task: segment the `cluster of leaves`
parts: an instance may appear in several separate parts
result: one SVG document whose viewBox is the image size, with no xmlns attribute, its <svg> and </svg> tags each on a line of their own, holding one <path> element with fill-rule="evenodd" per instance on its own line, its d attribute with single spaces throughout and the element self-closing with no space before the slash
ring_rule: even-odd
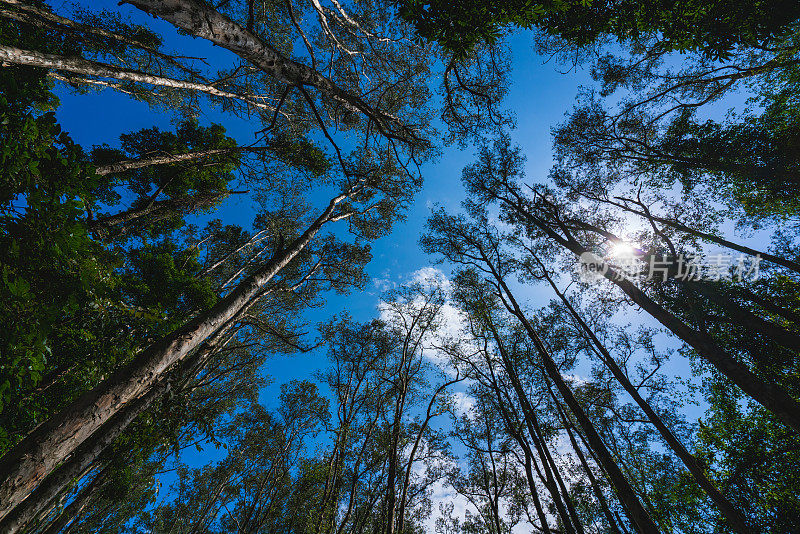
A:
<svg viewBox="0 0 800 534">
<path fill-rule="evenodd" d="M 664 50 L 698 51 L 712 58 L 725 58 L 734 47 L 760 45 L 789 34 L 800 16 L 800 9 L 794 2 L 783 0 L 759 2 L 699 1 L 689 0 L 676 2 L 623 0 L 609 1 L 598 0 L 498 1 L 480 1 L 450 2 L 443 0 L 397 0 L 399 15 L 414 25 L 422 38 L 438 42 L 457 56 L 467 55 L 478 43 L 496 41 L 509 25 L 529 29 L 535 27 L 559 38 L 573 46 L 582 47 L 612 37 L 624 42 L 657 36 Z"/>
</svg>

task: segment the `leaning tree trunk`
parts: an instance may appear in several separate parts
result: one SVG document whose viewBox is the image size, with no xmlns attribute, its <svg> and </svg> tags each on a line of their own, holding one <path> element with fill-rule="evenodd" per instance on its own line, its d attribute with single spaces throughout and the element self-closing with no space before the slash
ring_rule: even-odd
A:
<svg viewBox="0 0 800 534">
<path fill-rule="evenodd" d="M 595 348 L 602 361 L 625 390 L 642 410 L 659 432 L 662 437 L 718 508 L 732 529 L 741 534 L 745 534 L 750 532 L 743 515 L 735 507 L 706 476 L 702 468 L 695 458 L 683 445 L 633 385 L 603 344 L 562 292 L 558 288 L 547 272 L 542 262 L 535 257 L 541 268 L 547 281 L 577 323 L 583 333 Z"/>
<path fill-rule="evenodd" d="M 779 345 L 794 352 L 800 351 L 800 335 L 787 329 L 780 325 L 764 319 L 736 302 L 723 292 L 702 281 L 687 281 L 682 284 L 688 291 L 700 294 L 715 306 L 722 308 L 729 316 L 757 332 L 772 340 Z"/>
<path fill-rule="evenodd" d="M 126 405 L 107 421 L 87 440 L 73 452 L 70 458 L 44 479 L 33 492 L 0 521 L 0 532 L 13 532 L 25 530 L 38 515 L 52 505 L 59 495 L 83 473 L 92 466 L 105 449 L 115 440 L 136 417 L 149 408 L 153 402 L 167 394 L 172 387 L 173 381 L 197 373 L 218 347 L 218 344 L 233 322 L 229 322 L 207 340 L 188 358 L 180 363 L 180 367 L 154 385 L 142 396 Z"/>
<path fill-rule="evenodd" d="M 182 71 L 194 76 L 200 76 L 197 72 L 181 63 L 178 59 L 155 48 L 146 45 L 133 38 L 109 31 L 99 27 L 81 23 L 58 15 L 52 12 L 34 5 L 26 4 L 19 0 L 0 0 L 1 3 L 13 6 L 13 10 L 0 9 L 0 16 L 21 22 L 35 25 L 42 28 L 55 28 L 60 31 L 73 33 L 78 35 L 89 34 L 105 39 L 114 41 L 137 49 L 159 58 Z"/>
<path fill-rule="evenodd" d="M 101 472 L 94 476 L 90 482 L 80 489 L 73 499 L 41 532 L 41 534 L 57 534 L 64 531 L 65 527 L 69 526 L 68 530 L 72 530 L 73 527 L 79 519 L 80 515 L 89 503 L 91 499 L 101 485 L 105 478 L 105 468 Z"/>
<path fill-rule="evenodd" d="M 538 490 L 533 476 L 532 465 L 535 460 L 531 447 L 525 438 L 520 425 L 516 425 L 512 420 L 503 397 L 503 393 L 496 380 L 492 367 L 492 363 L 487 354 L 486 362 L 493 381 L 489 385 L 497 399 L 497 407 L 504 422 L 507 431 L 523 450 L 525 457 L 525 470 L 531 496 L 542 526 L 541 530 L 547 534 L 551 531 L 538 494 Z M 541 472 L 536 465 L 537 473 L 550 494 L 554 505 L 563 524 L 565 533 L 571 534 L 575 532 L 562 504 L 558 492 L 554 490 L 555 486 L 546 463 L 543 467 L 546 476 L 542 476 Z M 543 459 L 539 443 L 533 432 L 524 402 L 528 399 L 523 400 L 519 393 L 516 379 L 510 375 L 514 389 L 522 407 L 524 420 L 536 448 L 540 459 Z"/>
<path fill-rule="evenodd" d="M 532 452 L 528 446 L 523 449 L 525 456 L 525 463 L 524 467 L 527 481 L 529 487 L 529 491 L 532 496 L 534 507 L 541 524 L 540 529 L 545 534 L 550 534 L 552 531 L 549 526 L 538 492 L 532 470 L 532 461 L 533 459 Z"/>
<path fill-rule="evenodd" d="M 604 466 L 619 498 L 631 520 L 639 532 L 643 534 L 659 532 L 658 528 L 638 499 L 634 491 L 611 455 L 585 412 L 564 381 L 556 364 L 552 359 L 543 343 L 526 319 L 518 318 L 522 321 L 527 332 L 537 348 L 546 372 L 554 383 L 586 434 L 590 444 L 597 454 Z"/>
<path fill-rule="evenodd" d="M 92 435 L 73 451 L 73 456 L 45 478 L 31 494 L 0 520 L 0 532 L 12 533 L 24 530 L 36 517 L 39 513 L 51 506 L 53 502 L 74 480 L 80 476 L 130 423 L 156 399 L 168 391 L 168 380 L 162 380 L 163 385 L 154 386 L 144 395 L 138 398 L 116 413 Z"/>
<path fill-rule="evenodd" d="M 508 311 L 518 319 L 536 348 L 545 371 L 556 386 L 567 405 L 573 413 L 584 432 L 591 446 L 599 458 L 630 520 L 641 534 L 659 533 L 657 526 L 641 503 L 589 418 L 565 381 L 552 357 L 538 334 L 530 323 L 510 290 L 489 259 L 484 256 L 483 260 L 490 269 L 498 284 L 501 298 L 505 295 L 503 301 Z"/>
<path fill-rule="evenodd" d="M 594 474 L 576 440 L 573 434 L 572 427 L 557 398 L 550 387 L 548 382 L 548 388 L 555 405 L 557 411 L 563 423 L 572 447 L 576 454 L 582 467 L 588 478 L 593 491 L 598 501 L 602 511 L 612 531 L 616 534 L 622 534 L 610 509 L 606 498 Z"/>
<path fill-rule="evenodd" d="M 97 174 L 102 176 L 112 174 L 153 166 L 186 162 L 207 158 L 220 155 L 229 155 L 244 152 L 254 152 L 267 150 L 267 147 L 232 147 L 225 148 L 202 150 L 176 154 L 165 154 L 129 160 L 125 160 L 105 165 L 97 166 L 95 170 Z"/>
<path fill-rule="evenodd" d="M 559 468 L 555 462 L 551 453 L 545 442 L 545 439 L 537 420 L 534 420 L 535 429 L 539 434 L 539 438 L 544 445 L 544 451 L 546 456 L 545 461 L 549 462 L 564 499 L 568 512 L 578 534 L 584 534 L 583 526 L 575 508 L 573 501 L 565 484 Z"/>
<path fill-rule="evenodd" d="M 498 410 L 501 414 L 506 428 L 506 432 L 515 440 L 522 449 L 525 456 L 524 468 L 530 494 L 534 504 L 535 509 L 541 525 L 539 529 L 546 534 L 550 534 L 551 530 L 548 523 L 533 474 L 533 463 L 534 459 L 532 450 L 521 432 L 519 427 L 515 427 L 504 405 L 499 388 L 495 383 L 490 386 L 495 392 L 498 403 Z M 569 533 L 574 532 L 569 522 L 562 519 L 564 530 Z M 544 481 L 537 466 L 536 468 L 540 478 Z"/>
<path fill-rule="evenodd" d="M 570 510 L 569 496 L 561 484 L 557 482 L 558 473 L 554 473 L 555 465 L 548 461 L 550 455 L 547 444 L 539 430 L 538 419 L 523 388 L 517 372 L 506 350 L 501 341 L 499 333 L 490 318 L 486 316 L 486 323 L 492 333 L 503 362 L 503 367 L 510 380 L 515 393 L 520 404 L 528 432 L 541 462 L 545 477 L 542 481 L 548 490 L 555 507 L 567 533 L 583 532 L 581 523 L 574 524 L 575 516 Z M 490 372 L 494 376 L 491 366 L 491 362 L 487 359 Z M 500 392 L 499 386 L 495 386 L 499 398 Z"/>
<path fill-rule="evenodd" d="M 455 379 L 444 383 L 438 387 L 430 398 L 426 411 L 426 416 L 418 431 L 413 445 L 409 454 L 403 479 L 403 483 L 400 498 L 397 521 L 402 533 L 405 522 L 406 507 L 408 500 L 408 492 L 413 464 L 418 450 L 422 442 L 423 436 L 431 421 L 436 415 L 432 413 L 432 409 L 439 394 L 449 386 L 464 380 L 457 375 Z"/>
<path fill-rule="evenodd" d="M 3 456 L 0 460 L 0 518 L 4 517 L 30 494 L 40 482 L 89 438 L 127 403 L 136 400 L 161 378 L 166 370 L 182 359 L 222 326 L 227 323 L 263 291 L 265 285 L 293 260 L 332 217 L 337 207 L 350 194 L 343 194 L 334 198 L 320 216 L 287 248 L 279 251 L 262 267 L 242 282 L 208 311 L 204 312 L 141 352 L 129 365 L 117 371 L 96 387 L 82 395 L 58 414 L 45 421 Z"/>
<path fill-rule="evenodd" d="M 206 208 L 214 205 L 227 195 L 242 193 L 237 191 L 224 191 L 222 192 L 200 193 L 190 196 L 153 201 L 144 206 L 129 209 L 125 211 L 90 221 L 88 225 L 90 231 L 101 239 L 107 237 L 113 232 L 124 233 L 128 225 L 144 218 L 151 222 L 156 222 L 177 215 L 183 215 L 194 211 L 200 208 Z"/>
<path fill-rule="evenodd" d="M 257 108 L 271 111 L 275 111 L 272 106 L 249 97 L 218 89 L 212 85 L 179 80 L 156 75 L 80 58 L 73 58 L 44 53 L 31 50 L 25 50 L 5 45 L 0 45 L 0 62 L 12 64 L 31 66 L 78 74 L 82 76 L 108 78 L 182 90 L 200 92 L 218 97 L 242 101 Z"/>
</svg>

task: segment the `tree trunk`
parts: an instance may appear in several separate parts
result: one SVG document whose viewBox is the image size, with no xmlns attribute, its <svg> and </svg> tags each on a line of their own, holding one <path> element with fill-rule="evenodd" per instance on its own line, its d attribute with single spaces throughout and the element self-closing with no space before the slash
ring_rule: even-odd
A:
<svg viewBox="0 0 800 534">
<path fill-rule="evenodd" d="M 79 58 L 71 58 L 29 50 L 25 50 L 5 45 L 0 45 L 0 62 L 5 63 L 37 67 L 75 73 L 84 76 L 108 78 L 182 90 L 201 92 L 214 96 L 242 101 L 252 106 L 269 111 L 275 111 L 272 106 L 245 96 L 221 90 L 211 85 L 180 80 L 148 74 L 140 71 L 126 69 L 112 65 Z"/>
<path fill-rule="evenodd" d="M 684 283 L 684 287 L 690 291 L 701 294 L 713 305 L 722 308 L 729 315 L 743 325 L 771 339 L 779 345 L 795 352 L 800 351 L 800 335 L 785 328 L 762 318 L 737 303 L 725 294 L 704 282 L 689 281 Z"/>
<path fill-rule="evenodd" d="M 531 493 L 534 503 L 535 508 L 541 524 L 541 530 L 546 534 L 550 534 L 551 530 L 547 521 L 546 515 L 542 506 L 538 493 L 538 489 L 536 486 L 532 471 L 532 452 L 529 447 L 524 448 L 525 460 L 525 471 L 526 477 L 529 487 L 529 492 Z"/>
<path fill-rule="evenodd" d="M 580 519 L 575 508 L 571 497 L 560 473 L 560 469 L 555 462 L 551 453 L 546 445 L 544 436 L 541 431 L 538 421 L 535 421 L 535 429 L 539 434 L 539 438 L 545 446 L 543 448 L 546 456 L 545 461 L 549 462 L 555 478 L 559 487 L 572 522 L 578 534 L 584 534 L 584 530 Z"/>
<path fill-rule="evenodd" d="M 167 391 L 169 382 L 163 379 L 160 384 L 151 388 L 146 394 L 136 399 L 118 412 L 78 447 L 74 451 L 72 457 L 51 473 L 37 486 L 35 490 L 0 521 L 0 532 L 14 532 L 23 531 L 38 514 L 49 507 L 53 501 L 65 489 L 86 469 L 95 461 L 102 451 L 112 443 L 132 421 L 154 401 Z"/>
<path fill-rule="evenodd" d="M 268 147 L 233 147 L 226 148 L 203 150 L 177 154 L 168 154 L 121 161 L 96 167 L 95 172 L 101 176 L 120 173 L 130 170 L 138 169 L 152 166 L 170 164 L 196 160 L 219 155 L 237 154 L 235 153 L 248 152 L 265 151 Z"/>
<path fill-rule="evenodd" d="M 695 458 L 683 445 L 633 385 L 594 332 L 578 313 L 566 297 L 558 288 L 547 272 L 543 263 L 535 256 L 549 284 L 593 346 L 603 362 L 617 380 L 645 414 L 658 431 L 664 440 L 675 453 L 695 479 L 716 505 L 732 529 L 741 534 L 749 533 L 744 517 L 707 477 Z"/>
<path fill-rule="evenodd" d="M 541 339 L 525 316 L 519 305 L 502 278 L 488 259 L 484 258 L 509 302 L 503 301 L 508 309 L 520 322 L 539 353 L 542 364 L 546 373 L 554 383 L 583 430 L 605 469 L 613 486 L 631 521 L 641 534 L 659 533 L 658 528 L 646 510 L 639 501 L 634 491 L 613 458 L 596 429 L 564 380 L 558 368 Z"/>
<path fill-rule="evenodd" d="M 433 406 L 439 394 L 450 386 L 465 379 L 457 377 L 453 380 L 449 381 L 439 386 L 432 396 L 428 404 L 426 412 L 426 417 L 418 432 L 411 450 L 403 477 L 403 484 L 400 499 L 397 523 L 402 530 L 404 524 L 407 501 L 407 494 L 410 483 L 411 472 L 417 451 L 422 441 L 423 435 L 431 420 L 436 416 L 432 412 Z"/>
<path fill-rule="evenodd" d="M 105 39 L 109 39 L 147 52 L 166 61 L 173 66 L 189 74 L 199 77 L 199 73 L 192 69 L 187 67 L 175 58 L 156 49 L 145 45 L 132 38 L 108 31 L 102 28 L 80 23 L 58 15 L 52 12 L 33 5 L 25 4 L 19 0 L 0 0 L 1 3 L 13 6 L 17 11 L 0 10 L 0 16 L 43 27 L 49 26 L 44 21 L 50 22 L 50 26 L 56 25 L 62 31 L 66 29 L 77 34 L 86 33 L 95 35 Z"/>
<path fill-rule="evenodd" d="M 603 492 L 573 434 L 571 424 L 562 409 L 560 403 L 550 387 L 548 382 L 548 389 L 549 389 L 557 411 L 563 423 L 573 449 L 578 457 L 583 469 L 586 474 L 595 495 L 612 531 L 618 534 L 622 534 L 621 533 Z"/>
<path fill-rule="evenodd" d="M 791 310 L 781 307 L 771 300 L 764 298 L 750 290 L 744 287 L 735 287 L 734 290 L 740 297 L 749 301 L 759 306 L 765 310 L 773 314 L 781 317 L 795 325 L 800 325 L 800 315 L 799 315 Z"/>
<path fill-rule="evenodd" d="M 489 386 L 494 392 L 497 399 L 498 409 L 506 426 L 506 430 L 522 448 L 525 455 L 525 470 L 530 492 L 544 532 L 549 533 L 550 529 L 538 495 L 538 489 L 533 477 L 532 464 L 534 460 L 532 450 L 519 427 L 511 420 L 502 395 L 501 389 L 497 383 L 492 368 L 492 363 L 487 355 L 486 361 L 493 380 Z M 547 479 L 543 481 L 551 495 L 563 522 L 565 531 L 569 533 L 574 532 L 568 518 L 564 519 L 563 508 L 558 506 L 558 494 L 553 494 L 553 487 Z M 542 480 L 542 478 L 537 465 L 537 472 Z M 537 451 L 541 457 L 537 442 Z"/>
<path fill-rule="evenodd" d="M 139 414 L 148 409 L 153 402 L 166 394 L 172 387 L 173 379 L 184 378 L 188 375 L 197 373 L 216 349 L 222 336 L 233 323 L 229 322 L 204 343 L 188 358 L 180 363 L 180 368 L 164 377 L 143 395 L 123 407 L 76 449 L 68 460 L 47 476 L 41 484 L 11 512 L 0 521 L 0 532 L 13 532 L 25 529 L 42 511 L 47 509 L 58 496 L 75 480 L 80 478 L 81 473 L 90 468 L 101 454 L 125 429 Z"/>
<path fill-rule="evenodd" d="M 543 481 L 549 492 L 567 533 L 574 533 L 578 530 L 582 531 L 582 525 L 573 525 L 574 516 L 567 510 L 569 505 L 565 506 L 564 501 L 570 498 L 565 492 L 562 499 L 558 484 L 548 461 L 549 453 L 547 446 L 539 430 L 538 420 L 521 383 L 517 372 L 490 317 L 486 317 L 486 323 L 493 335 L 502 359 L 504 368 L 510 380 L 521 407 L 528 432 L 532 440 L 542 463 L 542 468 L 546 477 Z M 499 396 L 499 386 L 495 386 L 499 402 L 503 403 Z M 487 364 L 492 374 L 491 363 L 487 358 Z"/>
<path fill-rule="evenodd" d="M 77 521 L 81 513 L 89 503 L 91 498 L 102 483 L 105 477 L 105 467 L 100 473 L 94 476 L 91 481 L 79 490 L 71 502 L 60 512 L 56 518 L 41 531 L 41 534 L 57 534 L 63 530 L 71 522 Z"/>
<path fill-rule="evenodd" d="M 305 65 L 283 56 L 277 50 L 254 34 L 208 5 L 196 0 L 123 0 L 123 1 L 170 23 L 192 35 L 203 38 L 231 51 L 289 87 L 314 87 L 324 98 L 339 102 L 348 108 L 363 114 L 373 121 L 383 136 L 417 144 L 421 140 L 412 129 L 402 124 L 398 118 L 384 111 L 375 108 L 360 97 L 338 86 L 319 72 Z"/>
<path fill-rule="evenodd" d="M 398 454 L 397 447 L 398 443 L 396 434 L 399 430 L 398 425 L 400 424 L 395 420 L 390 446 L 387 473 L 387 496 L 386 500 L 387 512 L 386 524 L 384 526 L 384 531 L 388 534 L 393 534 L 395 529 L 396 497 L 397 458 Z"/>
<path fill-rule="evenodd" d="M 251 302 L 263 291 L 265 285 L 295 258 L 331 218 L 338 204 L 348 197 L 352 192 L 334 198 L 320 216 L 288 248 L 278 251 L 264 266 L 247 278 L 209 310 L 199 315 L 143 351 L 127 366 L 117 371 L 101 383 L 40 425 L 0 459 L 0 473 L 4 473 L 0 485 L 0 518 L 4 517 L 34 489 L 38 483 L 88 439 L 98 428 L 116 414 L 125 404 L 138 398 L 160 379 L 165 371 L 183 358 Z"/>
<path fill-rule="evenodd" d="M 234 192 L 225 191 L 214 193 L 201 193 L 191 196 L 154 201 L 142 207 L 129 209 L 129 210 L 90 221 L 89 226 L 90 231 L 101 239 L 107 237 L 115 230 L 125 233 L 126 225 L 148 216 L 151 222 L 156 222 L 177 215 L 182 215 L 193 212 L 197 209 L 212 206 L 226 196 Z"/>
</svg>

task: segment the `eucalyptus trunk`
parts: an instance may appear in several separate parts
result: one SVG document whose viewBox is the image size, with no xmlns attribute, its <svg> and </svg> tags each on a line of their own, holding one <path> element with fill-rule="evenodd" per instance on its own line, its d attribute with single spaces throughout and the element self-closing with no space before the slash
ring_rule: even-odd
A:
<svg viewBox="0 0 800 534">
<path fill-rule="evenodd" d="M 500 274 L 496 270 L 489 258 L 484 256 L 484 261 L 492 272 L 502 292 L 503 301 L 510 313 L 518 319 L 536 348 L 547 376 L 552 380 L 567 405 L 574 415 L 608 475 L 610 481 L 631 522 L 641 534 L 655 534 L 659 532 L 658 527 L 640 502 L 633 489 L 604 443 L 600 435 L 564 380 L 555 362 L 538 334 L 530 323 Z"/>
<path fill-rule="evenodd" d="M 600 340 L 547 273 L 543 264 L 539 262 L 546 278 L 552 288 L 580 328 L 583 334 L 591 343 L 603 363 L 645 414 L 650 422 L 654 425 L 666 443 L 671 448 L 704 491 L 708 494 L 732 529 L 741 534 L 750 532 L 743 515 L 736 508 L 719 490 L 705 474 L 703 468 L 696 459 L 684 446 L 645 399 L 641 396 Z"/>
<path fill-rule="evenodd" d="M 207 4 L 196 0 L 122 0 L 127 3 L 168 22 L 192 35 L 206 39 L 219 46 L 227 49 L 289 87 L 313 87 L 326 99 L 338 102 L 353 111 L 359 112 L 371 119 L 383 136 L 410 142 L 421 141 L 416 133 L 401 123 L 398 118 L 369 104 L 360 96 L 340 87 L 316 70 L 282 55 L 279 51 L 250 31 Z"/>
<path fill-rule="evenodd" d="M 60 56 L 31 50 L 27 50 L 5 45 L 0 45 L 0 61 L 11 64 L 24 65 L 78 74 L 82 76 L 101 78 L 109 78 L 122 81 L 141 83 L 156 86 L 204 93 L 217 97 L 242 101 L 254 107 L 270 111 L 275 111 L 273 107 L 250 97 L 218 89 L 212 85 L 181 80 L 160 76 L 85 59 Z"/>
</svg>

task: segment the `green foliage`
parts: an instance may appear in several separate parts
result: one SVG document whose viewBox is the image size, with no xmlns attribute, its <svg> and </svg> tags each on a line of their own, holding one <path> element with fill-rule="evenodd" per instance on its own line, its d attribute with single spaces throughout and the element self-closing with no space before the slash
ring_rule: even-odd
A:
<svg viewBox="0 0 800 534">
<path fill-rule="evenodd" d="M 713 379 L 706 385 L 710 407 L 702 422 L 696 437 L 698 452 L 717 466 L 718 480 L 760 532 L 792 532 L 800 528 L 800 510 L 797 498 L 797 488 L 800 483 L 800 441 L 796 435 L 787 430 L 762 408 L 754 403 L 745 401 L 719 380 Z"/>
<path fill-rule="evenodd" d="M 698 51 L 712 58 L 725 58 L 734 47 L 760 45 L 765 42 L 788 34 L 800 15 L 800 8 L 791 0 L 776 0 L 757 2 L 715 0 L 711 1 L 686 0 L 677 2 L 622 0 L 550 0 L 538 3 L 528 0 L 451 2 L 444 0 L 397 0 L 399 15 L 415 26 L 420 37 L 437 42 L 458 56 L 467 55 L 477 43 L 496 41 L 508 26 L 527 28 L 535 27 L 558 37 L 575 46 L 585 46 L 611 35 L 623 42 L 656 36 L 665 50 Z"/>
</svg>

